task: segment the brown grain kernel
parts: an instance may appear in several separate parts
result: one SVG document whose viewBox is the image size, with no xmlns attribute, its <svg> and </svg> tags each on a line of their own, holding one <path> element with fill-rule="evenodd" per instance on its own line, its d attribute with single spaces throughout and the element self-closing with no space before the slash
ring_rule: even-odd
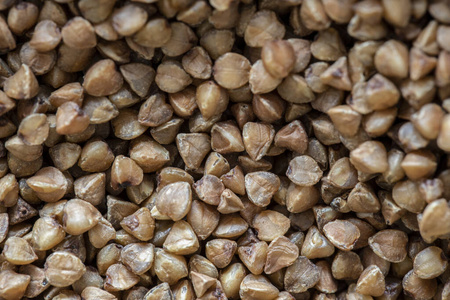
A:
<svg viewBox="0 0 450 300">
<path fill-rule="evenodd" d="M 7 23 L 3 17 L 3 15 L 0 19 L 0 32 L 2 33 L 2 37 L 0 40 L 0 50 L 2 53 L 5 52 L 12 50 L 17 47 L 16 46 L 16 42 L 12 33 L 9 28 Z"/>
<path fill-rule="evenodd" d="M 56 90 L 50 94 L 49 99 L 50 104 L 55 107 L 59 107 L 66 102 L 72 101 L 81 107 L 84 97 L 83 93 L 84 93 L 83 89 L 80 83 L 76 82 L 72 83 L 69 83 Z"/>
<path fill-rule="evenodd" d="M 213 239 L 206 243 L 205 250 L 206 256 L 216 267 L 220 268 L 224 268 L 230 263 L 237 248 L 236 242 L 231 240 L 225 239 Z"/>
<path fill-rule="evenodd" d="M 386 148 L 379 142 L 372 141 L 368 141 L 361 144 L 355 149 L 350 153 L 350 160 L 357 170 L 367 173 L 377 173 L 386 171 L 388 167 Z"/>
<path fill-rule="evenodd" d="M 385 279 L 378 266 L 372 265 L 364 270 L 361 274 L 358 280 L 356 288 L 357 292 L 364 295 L 379 296 L 383 295 L 385 288 Z"/>
<path fill-rule="evenodd" d="M 84 79 L 83 86 L 88 94 L 99 97 L 104 96 L 110 95 L 116 93 L 122 86 L 123 82 L 123 78 L 121 74 L 116 70 L 114 62 L 110 59 L 105 59 L 99 61 L 90 67 L 86 74 Z"/>
<path fill-rule="evenodd" d="M 104 284 L 104 289 L 111 292 L 123 290 L 127 290 L 139 282 L 139 277 L 126 268 L 123 264 L 117 263 L 119 264 L 114 264 L 110 266 L 106 272 L 106 278 Z"/>
<path fill-rule="evenodd" d="M 191 28 L 183 23 L 179 22 L 174 22 L 170 25 L 172 29 L 170 39 L 161 46 L 161 50 L 168 56 L 173 57 L 181 55 L 185 53 L 191 49 L 197 42 L 197 38 Z M 156 26 L 154 27 L 159 30 L 162 27 Z"/>
<path fill-rule="evenodd" d="M 239 292 L 239 296 L 243 299 L 262 299 L 260 300 L 274 299 L 278 295 L 279 291 L 267 278 L 262 275 L 257 275 L 249 274 L 241 281 Z"/>
<path fill-rule="evenodd" d="M 198 107 L 202 115 L 205 119 L 209 119 L 224 112 L 228 103 L 228 96 L 225 90 L 218 85 L 211 81 L 206 81 L 197 87 L 196 95 L 196 99 Z"/>
<path fill-rule="evenodd" d="M 178 150 L 184 162 L 189 169 L 197 169 L 200 165 L 203 160 L 211 149 L 211 143 L 210 138 L 207 134 L 201 133 L 179 133 L 176 138 L 176 142 Z"/>
<path fill-rule="evenodd" d="M 211 8 L 207 3 L 206 1 L 195 1 L 188 7 L 181 11 L 177 14 L 177 20 L 181 21 L 190 25 L 193 26 L 201 24 L 204 21 L 211 15 Z"/>
<path fill-rule="evenodd" d="M 326 224 L 323 228 L 324 233 L 331 243 L 336 247 L 342 250 L 348 251 L 353 249 L 354 245 L 360 236 L 359 228 L 350 222 L 341 220 L 336 220 L 330 222 Z"/>
<path fill-rule="evenodd" d="M 234 123 L 230 122 L 218 122 L 212 127 L 211 132 L 211 146 L 213 150 L 218 152 L 222 154 L 237 152 L 241 152 L 245 150 L 240 130 Z"/>
<path fill-rule="evenodd" d="M 205 162 L 204 170 L 204 174 L 210 174 L 219 177 L 226 173 L 230 171 L 230 166 L 226 158 L 219 153 L 215 152 L 211 152 L 208 156 Z"/>
<path fill-rule="evenodd" d="M 156 127 L 151 128 L 150 131 L 151 135 L 155 140 L 156 141 L 161 144 L 170 144 L 175 141 L 176 136 L 178 133 L 180 128 L 183 123 L 183 120 L 178 118 L 174 118 Z"/>
<path fill-rule="evenodd" d="M 398 230 L 391 229 L 388 229 L 380 231 L 370 238 L 369 239 L 369 244 L 372 250 L 379 256 L 388 261 L 393 262 L 401 262 L 406 256 L 406 246 L 408 239 L 407 235 L 403 232 Z"/>
<path fill-rule="evenodd" d="M 184 70 L 181 65 L 177 61 L 166 60 L 158 66 L 156 73 L 155 81 L 159 88 L 164 91 L 170 93 L 174 93 L 178 92 L 182 90 L 190 84 L 191 84 L 192 80 L 188 74 Z"/>
<path fill-rule="evenodd" d="M 61 287 L 67 286 L 72 284 L 76 281 L 85 273 L 86 269 L 84 265 L 79 258 L 72 254 L 68 252 L 62 251 L 57 251 L 52 254 L 46 259 L 45 268 L 45 275 L 50 284 L 54 286 Z M 60 272 L 64 270 L 64 273 Z"/>
<path fill-rule="evenodd" d="M 248 196 L 252 203 L 263 208 L 269 204 L 272 197 L 280 186 L 280 179 L 275 174 L 268 172 L 261 171 L 259 172 L 248 173 L 245 177 L 245 188 Z"/>
<path fill-rule="evenodd" d="M 27 180 L 27 184 L 34 190 L 39 198 L 44 201 L 49 202 L 55 202 L 62 198 L 66 192 L 68 185 L 67 181 L 63 174 L 57 169 L 53 167 L 47 167 L 40 170 L 32 177 Z"/>
<path fill-rule="evenodd" d="M 15 74 L 5 80 L 3 84 L 3 89 L 6 95 L 14 99 L 23 100 L 32 98 L 38 94 L 39 90 L 39 86 L 37 80 L 32 71 L 31 68 L 24 64 L 22 64 Z"/>
<path fill-rule="evenodd" d="M 17 273 L 12 270 L 2 270 L 0 273 L 0 296 L 5 299 L 18 299 L 22 298 L 30 282 L 31 278 L 29 275 L 21 274 Z"/>
<path fill-rule="evenodd" d="M 246 191 L 245 192 L 244 174 L 242 170 L 239 166 L 236 166 L 227 173 L 221 176 L 220 178 L 222 181 L 225 187 L 231 190 L 235 193 L 241 195 L 245 195 Z"/>
<path fill-rule="evenodd" d="M 418 213 L 422 211 L 426 204 L 425 200 L 422 197 L 418 191 L 418 184 L 410 180 L 407 180 L 396 183 L 393 189 L 392 195 L 395 202 L 401 207 L 411 212 Z"/>
<path fill-rule="evenodd" d="M 213 70 L 214 78 L 219 85 L 225 88 L 230 89 L 235 89 L 241 87 L 247 83 L 249 79 L 250 63 L 247 58 L 239 54 L 229 52 L 224 54 L 215 60 Z"/>
<path fill-rule="evenodd" d="M 437 144 L 439 148 L 447 152 L 450 148 L 450 135 L 448 134 L 450 126 L 450 114 L 448 114 L 444 116 L 442 121 L 441 126 L 437 140 Z"/>
<path fill-rule="evenodd" d="M 303 156 L 298 156 L 293 159 L 289 164 L 289 166 L 286 172 L 286 176 L 294 183 L 298 185 L 305 186 L 310 186 L 316 184 L 322 177 L 323 173 L 314 159 L 306 155 L 301 155 Z"/>
<path fill-rule="evenodd" d="M 70 102 L 66 102 L 59 107 L 56 114 L 56 133 L 63 135 L 71 135 L 81 133 L 88 128 L 89 124 L 89 116 L 74 102 L 68 101 Z"/>
<path fill-rule="evenodd" d="M 421 279 L 415 274 L 413 270 L 411 270 L 403 277 L 402 286 L 404 291 L 409 295 L 414 298 L 420 299 L 431 299 L 436 292 L 437 284 L 436 279 Z"/>
<path fill-rule="evenodd" d="M 256 275 L 260 275 L 263 271 L 266 259 L 268 248 L 267 242 L 262 241 L 251 244 L 247 246 L 240 246 L 238 249 L 238 253 L 239 257 L 244 264 L 249 270 L 252 274 Z"/>
<path fill-rule="evenodd" d="M 258 239 L 265 241 L 272 241 L 278 237 L 282 236 L 288 231 L 290 224 L 290 220 L 282 214 L 272 210 L 266 210 L 256 215 L 253 221 L 253 226 L 258 232 Z"/>
<path fill-rule="evenodd" d="M 62 38 L 65 44 L 72 48 L 81 49 L 92 48 L 96 46 L 97 42 L 93 26 L 86 20 L 81 17 L 75 17 L 65 24 L 61 31 Z"/>
<path fill-rule="evenodd" d="M 194 47 L 182 57 L 182 65 L 185 71 L 193 77 L 201 79 L 207 79 L 211 76 L 212 68 L 212 64 L 211 59 L 205 49 L 201 47 Z"/>
<path fill-rule="evenodd" d="M 294 67 L 296 60 L 293 46 L 288 41 L 278 40 L 275 41 L 269 41 L 265 43 L 262 49 L 261 55 L 262 61 L 266 70 L 273 76 L 277 78 L 285 78 Z"/>
<path fill-rule="evenodd" d="M 246 28 L 244 36 L 246 43 L 251 47 L 260 47 L 264 46 L 265 42 L 274 40 L 279 39 L 283 37 L 285 33 L 285 28 L 278 20 L 275 13 L 270 11 L 263 10 L 258 12 L 252 16 Z"/>
<path fill-rule="evenodd" d="M 319 268 L 315 265 L 307 258 L 301 255 L 292 265 L 287 268 L 284 280 L 285 287 L 288 292 L 297 293 L 303 292 L 312 287 L 319 281 L 320 273 Z"/>
<path fill-rule="evenodd" d="M 234 263 L 223 270 L 220 275 L 220 280 L 224 290 L 225 294 L 229 297 L 239 297 L 240 284 L 245 277 L 247 272 L 243 264 L 239 263 Z"/>
<path fill-rule="evenodd" d="M 91 204 L 83 200 L 77 199 L 73 199 L 68 201 L 64 207 L 63 213 L 63 227 L 66 232 L 73 235 L 78 235 L 83 233 L 94 227 L 100 221 L 101 215 L 97 209 Z"/>
<path fill-rule="evenodd" d="M 151 239 L 154 234 L 155 222 L 150 213 L 150 209 L 143 207 L 136 211 L 132 214 L 124 217 L 120 224 L 124 230 L 138 239 L 142 241 L 147 241 Z"/>
<path fill-rule="evenodd" d="M 94 247 L 99 249 L 104 247 L 108 242 L 116 237 L 116 232 L 114 228 L 109 221 L 103 218 L 101 218 L 97 224 L 97 225 L 92 228 L 88 231 L 89 240 Z"/>
<path fill-rule="evenodd" d="M 163 245 L 164 249 L 169 252 L 174 254 L 181 255 L 187 255 L 192 254 L 198 250 L 199 246 L 199 242 L 196 235 L 194 231 L 188 222 L 180 220 L 180 221 L 175 222 Z"/>
<path fill-rule="evenodd" d="M 431 246 L 421 251 L 415 256 L 414 261 L 414 272 L 419 278 L 424 279 L 430 279 L 435 278 L 441 274 L 447 269 L 448 263 L 441 249 L 435 246 Z"/>
<path fill-rule="evenodd" d="M 20 3 L 13 6 L 9 11 L 8 15 L 7 20 L 9 27 L 13 33 L 20 36 L 26 31 L 35 25 L 38 17 L 39 11 L 38 7 L 31 3 L 23 2 L 25 3 Z"/>
<path fill-rule="evenodd" d="M 263 64 L 262 60 L 257 60 L 252 66 L 250 70 L 249 85 L 251 90 L 254 94 L 258 94 L 267 93 L 273 91 L 281 82 L 283 78 L 278 78 L 274 77 L 269 73 L 268 73 Z"/>
<path fill-rule="evenodd" d="M 222 192 L 219 204 L 217 208 L 218 211 L 223 214 L 227 214 L 237 212 L 245 208 L 240 198 L 230 190 L 226 189 Z"/>
<path fill-rule="evenodd" d="M 188 213 L 191 206 L 192 199 L 192 195 L 191 188 L 189 184 L 185 182 L 176 182 L 167 185 L 159 191 L 156 201 L 156 206 L 159 211 L 164 214 L 170 217 L 172 220 L 177 221 L 183 218 Z"/>
<path fill-rule="evenodd" d="M 267 250 L 267 258 L 265 263 L 264 272 L 267 274 L 271 274 L 285 267 L 287 267 L 294 263 L 299 255 L 299 251 L 298 247 L 287 238 L 283 236 L 281 236 L 271 241 Z"/>
</svg>

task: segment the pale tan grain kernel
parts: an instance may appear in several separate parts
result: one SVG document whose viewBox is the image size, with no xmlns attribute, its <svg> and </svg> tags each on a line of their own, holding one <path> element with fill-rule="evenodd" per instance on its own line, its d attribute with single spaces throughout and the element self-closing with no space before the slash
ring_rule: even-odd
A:
<svg viewBox="0 0 450 300">
<path fill-rule="evenodd" d="M 361 274 L 358 280 L 356 288 L 357 292 L 364 295 L 375 296 L 380 296 L 384 294 L 385 288 L 385 280 L 384 276 L 378 266 L 372 265 L 364 270 Z"/>
<path fill-rule="evenodd" d="M 0 296 L 6 299 L 19 299 L 23 297 L 29 284 L 30 284 L 31 277 L 28 275 L 17 273 L 12 270 L 2 270 L 0 273 Z"/>
<path fill-rule="evenodd" d="M 241 152 L 245 150 L 244 144 L 243 142 L 241 133 L 239 129 L 234 123 L 230 121 L 224 122 L 218 122 L 212 127 L 211 132 L 211 146 L 213 150 L 218 152 L 222 154 L 237 152 Z"/>
<path fill-rule="evenodd" d="M 247 272 L 243 264 L 239 263 L 234 263 L 223 270 L 220 275 L 219 280 L 220 280 L 224 290 L 227 297 L 239 297 L 239 293 L 240 285 L 242 281 L 245 277 Z"/>
<path fill-rule="evenodd" d="M 170 39 L 161 46 L 161 49 L 165 55 L 172 57 L 178 56 L 183 54 L 190 50 L 197 42 L 197 38 L 191 28 L 181 22 L 174 22 L 170 24 L 172 30 L 171 32 Z M 159 28 L 158 26 L 155 28 Z"/>
<path fill-rule="evenodd" d="M 265 68 L 262 60 L 258 59 L 252 66 L 250 70 L 249 81 L 249 85 L 251 90 L 254 94 L 258 94 L 267 93 L 272 91 L 277 88 L 277 87 L 281 82 L 283 78 L 277 78 L 271 75 Z"/>
<path fill-rule="evenodd" d="M 205 162 L 204 170 L 204 174 L 210 174 L 219 177 L 230 171 L 230 167 L 229 163 L 226 158 L 219 153 L 215 152 L 211 152 L 208 156 Z"/>
<path fill-rule="evenodd" d="M 227 239 L 213 239 L 206 243 L 205 248 L 206 257 L 218 268 L 224 268 L 229 265 L 237 249 L 237 242 Z"/>
<path fill-rule="evenodd" d="M 62 38 L 65 44 L 72 48 L 81 49 L 92 48 L 96 46 L 97 42 L 95 32 L 93 27 L 90 22 L 81 17 L 75 17 L 65 24 L 61 31 Z"/>
<path fill-rule="evenodd" d="M 282 78 L 286 77 L 295 66 L 296 60 L 294 49 L 292 45 L 289 41 L 279 40 L 274 41 L 269 41 L 265 43 L 262 49 L 261 56 L 265 69 L 273 76 L 277 78 Z"/>
<path fill-rule="evenodd" d="M 279 291 L 264 275 L 258 275 L 248 274 L 242 281 L 240 285 L 239 296 L 243 299 L 262 299 L 260 300 L 274 299 L 278 295 Z"/>
<path fill-rule="evenodd" d="M 181 220 L 185 216 L 186 216 L 190 209 L 192 201 L 192 193 L 190 185 L 186 182 L 176 182 L 167 185 L 159 191 L 158 196 L 156 200 L 156 207 L 161 213 L 165 214 L 175 221 Z"/>
<path fill-rule="evenodd" d="M 249 173 L 245 175 L 245 188 L 248 196 L 251 202 L 258 206 L 263 207 L 267 206 L 270 202 L 272 197 L 280 186 L 280 179 L 275 174 L 268 172 L 261 171 L 259 172 L 255 172 Z"/>
<path fill-rule="evenodd" d="M 333 245 L 342 250 L 347 251 L 352 250 L 356 242 L 360 236 L 360 232 L 358 228 L 350 222 L 342 220 L 337 220 L 329 222 L 323 228 L 324 233 Z"/>
<path fill-rule="evenodd" d="M 294 183 L 302 186 L 310 186 L 316 184 L 322 178 L 323 172 L 319 167 L 316 161 L 312 157 L 305 155 L 295 157 L 295 158 L 289 162 L 289 166 L 286 172 L 286 176 Z"/>
<path fill-rule="evenodd" d="M 16 46 L 16 42 L 12 33 L 9 28 L 7 23 L 3 17 L 1 17 L 0 20 L 0 31 L 2 34 L 2 36 L 0 40 L 0 50 L 2 53 L 5 52 L 12 50 L 17 47 Z"/>
<path fill-rule="evenodd" d="M 325 30 L 331 25 L 331 21 L 328 17 L 325 11 L 324 5 L 320 1 L 314 0 L 305 0 L 300 9 L 300 15 L 303 21 L 305 27 L 312 30 Z"/>
<path fill-rule="evenodd" d="M 256 117 L 262 121 L 268 123 L 273 123 L 278 120 L 283 116 L 285 108 L 285 103 L 278 95 L 270 93 L 272 94 L 254 95 L 252 102 L 253 111 Z"/>
<path fill-rule="evenodd" d="M 38 258 L 30 244 L 23 238 L 13 236 L 8 238 L 5 242 L 4 247 L 2 253 L 7 261 L 15 265 L 25 265 L 30 264 L 37 260 Z"/>
<path fill-rule="evenodd" d="M 331 61 L 336 61 L 341 57 L 346 55 L 346 50 L 344 45 L 337 30 L 333 28 L 329 28 L 319 32 L 317 39 L 311 43 L 311 54 L 316 58 L 320 60 Z"/>
<path fill-rule="evenodd" d="M 286 273 L 284 279 L 284 283 L 285 287 L 288 292 L 297 293 L 303 292 L 312 287 L 319 281 L 320 273 L 319 268 L 307 258 L 301 255 L 292 265 L 287 268 Z"/>
<path fill-rule="evenodd" d="M 6 95 L 14 99 L 23 100 L 32 98 L 37 95 L 39 91 L 38 81 L 29 66 L 22 64 L 15 74 L 7 78 L 3 84 L 3 89 Z"/>
<path fill-rule="evenodd" d="M 441 126 L 437 140 L 437 144 L 439 148 L 445 151 L 449 151 L 450 147 L 450 136 L 449 132 L 450 124 L 450 115 L 448 114 L 444 116 L 442 121 Z"/>
<path fill-rule="evenodd" d="M 411 13 L 411 9 L 412 1 L 408 0 L 404 0 L 393 3 L 389 1 L 383 0 L 382 3 L 384 11 L 384 19 L 388 22 L 397 27 L 404 27 L 408 24 Z"/>
<path fill-rule="evenodd" d="M 177 20 L 183 22 L 192 26 L 195 26 L 200 24 L 208 18 L 211 14 L 212 10 L 210 6 L 208 5 L 206 1 L 195 1 L 188 7 L 181 11 L 177 15 Z"/>
<path fill-rule="evenodd" d="M 126 268 L 126 266 L 120 263 L 111 265 L 106 272 L 106 276 L 104 284 L 104 289 L 111 292 L 126 290 L 138 283 L 139 277 Z"/>
<path fill-rule="evenodd" d="M 263 47 L 265 42 L 269 41 L 283 38 L 285 33 L 285 29 L 283 25 L 279 22 L 275 13 L 271 11 L 266 10 L 262 10 L 254 14 L 250 20 L 245 30 L 244 38 L 247 44 L 251 47 Z"/>
<path fill-rule="evenodd" d="M 195 253 L 199 248 L 199 242 L 195 232 L 188 222 L 180 220 L 180 221 L 175 222 L 163 245 L 164 249 L 169 252 L 174 254 L 181 255 L 189 255 Z"/>
<path fill-rule="evenodd" d="M 431 299 L 434 295 L 436 293 L 437 283 L 435 279 L 421 279 L 415 274 L 413 270 L 411 270 L 403 277 L 402 284 L 403 290 L 414 298 L 419 299 L 419 298 L 424 299 Z"/>
<path fill-rule="evenodd" d="M 242 135 L 245 148 L 247 152 L 253 160 L 259 160 L 265 156 L 273 140 L 275 135 L 275 131 L 272 125 L 263 123 L 248 122 L 244 126 Z M 258 131 L 258 135 L 254 134 Z"/>
<path fill-rule="evenodd" d="M 206 81 L 198 86 L 196 93 L 197 104 L 200 111 L 202 115 L 205 119 L 209 119 L 224 112 L 228 104 L 228 96 L 225 90 L 221 87 L 212 81 Z"/>
<path fill-rule="evenodd" d="M 86 268 L 79 258 L 74 255 L 68 252 L 62 251 L 57 251 L 47 257 L 45 265 L 45 273 L 46 277 L 50 284 L 54 286 L 61 287 L 68 286 L 72 284 L 80 278 L 85 272 Z"/>
<path fill-rule="evenodd" d="M 244 174 L 240 166 L 238 165 L 232 169 L 227 173 L 221 176 L 220 178 L 225 186 L 227 188 L 231 190 L 235 193 L 241 195 L 245 195 L 246 191 L 245 192 Z"/>
<path fill-rule="evenodd" d="M 100 221 L 101 215 L 99 211 L 91 204 L 83 200 L 77 199 L 73 199 L 68 201 L 64 207 L 63 214 L 63 227 L 66 232 L 72 235 L 78 235 L 83 233 L 94 227 Z"/>
<path fill-rule="evenodd" d="M 447 269 L 448 263 L 443 252 L 441 248 L 435 246 L 431 246 L 421 251 L 415 256 L 414 261 L 414 272 L 419 278 L 426 279 L 430 279 L 435 278 L 441 274 Z"/>
<path fill-rule="evenodd" d="M 187 74 L 179 63 L 175 61 L 167 60 L 159 65 L 157 69 L 156 74 L 155 81 L 159 88 L 164 91 L 170 93 L 174 93 L 178 92 L 182 90 L 189 85 L 192 81 L 191 77 Z"/>
<path fill-rule="evenodd" d="M 52 106 L 57 107 L 61 106 L 63 103 L 71 101 L 76 103 L 77 105 L 81 107 L 83 102 L 84 97 L 84 93 L 83 88 L 80 83 L 76 82 L 72 82 L 74 83 L 69 83 L 56 90 L 51 93 L 49 97 L 49 101 Z"/>
<path fill-rule="evenodd" d="M 240 259 L 253 275 L 260 275 L 263 271 L 267 255 L 268 247 L 267 242 L 261 241 L 245 246 L 240 246 L 237 251 Z"/>
<path fill-rule="evenodd" d="M 90 67 L 87 72 L 84 78 L 83 86 L 88 94 L 99 97 L 104 96 L 110 95 L 116 93 L 122 86 L 123 82 L 123 78 L 121 74 L 117 71 L 114 62 L 110 59 L 105 59 L 99 61 Z"/>
</svg>

